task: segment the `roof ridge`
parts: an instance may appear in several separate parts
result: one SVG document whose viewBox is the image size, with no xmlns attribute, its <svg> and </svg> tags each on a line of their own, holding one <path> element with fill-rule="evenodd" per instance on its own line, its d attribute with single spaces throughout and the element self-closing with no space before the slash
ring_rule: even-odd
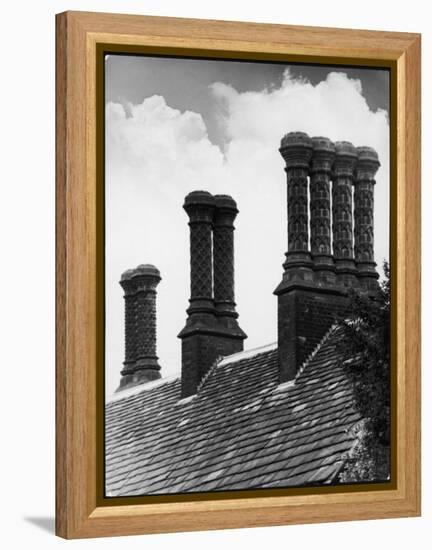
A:
<svg viewBox="0 0 432 550">
<path fill-rule="evenodd" d="M 225 356 L 221 356 L 219 364 L 229 364 L 233 363 L 259 355 L 272 351 L 277 348 L 277 342 L 271 342 L 273 343 L 263 345 L 233 353 Z"/>
<path fill-rule="evenodd" d="M 200 382 L 197 387 L 196 395 L 204 385 L 207 380 L 218 366 L 222 364 L 229 364 L 246 359 L 272 351 L 276 348 L 277 344 L 276 342 L 272 342 L 274 343 L 267 344 L 246 350 L 244 350 L 225 356 L 220 356 L 216 359 L 207 372 L 202 378 Z"/>
<path fill-rule="evenodd" d="M 220 356 L 215 359 L 215 360 L 203 377 L 197 386 L 197 390 L 195 395 L 197 395 L 204 385 L 206 381 L 210 376 L 213 371 L 215 370 L 219 363 L 223 360 L 224 356 Z"/>
<path fill-rule="evenodd" d="M 108 404 L 120 401 L 120 400 L 140 394 L 141 392 L 148 391 L 156 387 L 161 386 L 167 383 L 173 382 L 179 378 L 179 373 L 173 375 L 142 383 L 140 383 L 125 389 L 123 389 L 105 397 L 105 403 Z"/>
<path fill-rule="evenodd" d="M 318 343 L 315 347 L 309 354 L 300 366 L 294 379 L 294 383 L 296 383 L 298 379 L 304 371 L 308 364 L 311 362 L 323 345 L 328 339 L 335 331 L 338 326 L 338 322 L 334 322 Z"/>
</svg>

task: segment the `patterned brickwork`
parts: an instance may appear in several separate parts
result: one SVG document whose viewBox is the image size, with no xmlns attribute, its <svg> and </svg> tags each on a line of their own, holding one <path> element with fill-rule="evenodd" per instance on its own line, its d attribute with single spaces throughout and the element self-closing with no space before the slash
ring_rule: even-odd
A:
<svg viewBox="0 0 432 550">
<path fill-rule="evenodd" d="M 212 242 L 211 227 L 210 223 L 204 223 L 196 222 L 190 224 L 190 256 L 191 290 L 191 300 L 202 299 L 212 300 Z"/>
<path fill-rule="evenodd" d="M 125 302 L 125 329 L 124 333 L 125 339 L 125 355 L 124 368 L 121 374 L 128 374 L 133 372 L 133 365 L 135 361 L 137 348 L 136 316 L 135 309 L 135 295 L 125 294 L 124 298 Z"/>
<path fill-rule="evenodd" d="M 137 292 L 136 301 L 136 314 L 137 332 L 139 336 L 137 343 L 137 359 L 151 357 L 156 357 L 156 293 L 153 289 L 148 289 L 144 287 Z"/>
<path fill-rule="evenodd" d="M 309 248 L 308 209 L 308 170 L 303 168 L 286 168 L 287 175 L 288 217 L 288 252 L 307 252 Z"/>
<path fill-rule="evenodd" d="M 333 143 L 326 138 L 318 137 L 312 138 L 314 149 L 311 164 L 310 189 L 310 215 L 311 237 L 311 249 L 312 257 L 318 255 L 331 256 L 331 221 L 330 212 L 331 208 L 330 191 L 330 182 L 332 166 L 335 154 L 335 149 Z"/>
<path fill-rule="evenodd" d="M 333 215 L 333 251 L 335 260 L 347 259 L 349 260 L 353 259 L 353 232 L 352 209 L 352 192 L 353 174 L 357 156 L 354 146 L 348 142 L 336 142 L 336 156 L 334 164 L 334 171 L 332 195 L 333 203 L 332 211 Z"/>
<path fill-rule="evenodd" d="M 191 306 L 193 309 L 193 301 L 202 300 L 206 301 L 206 306 L 211 308 L 213 304 L 212 249 L 212 228 L 214 209 L 214 198 L 210 193 L 203 191 L 196 191 L 189 194 L 185 199 L 184 208 L 189 217 L 190 235 L 190 258 Z"/>
<path fill-rule="evenodd" d="M 355 222 L 355 257 L 358 262 L 374 262 L 374 246 L 373 212 L 374 202 L 373 183 L 368 181 L 357 181 L 355 188 L 355 208 L 354 212 Z"/>
<path fill-rule="evenodd" d="M 125 359 L 120 386 L 121 390 L 131 385 L 156 379 L 160 377 L 160 368 L 156 351 L 156 288 L 161 279 L 159 271 L 153 266 L 149 264 L 144 264 L 123 273 L 120 283 L 124 291 L 125 305 Z"/>
<path fill-rule="evenodd" d="M 344 309 L 346 302 L 346 287 L 358 286 L 358 273 L 354 259 L 353 226 L 353 182 L 357 156 L 356 148 L 350 142 L 333 142 L 325 137 L 310 137 L 301 132 L 292 132 L 284 136 L 279 150 L 285 161 L 288 186 L 288 247 L 282 280 L 274 292 L 278 297 L 278 359 L 281 382 L 293 380 L 304 360 Z M 308 238 L 308 198 L 310 213 L 310 242 Z"/>
<path fill-rule="evenodd" d="M 340 176 L 334 179 L 333 192 L 333 247 L 335 259 L 353 259 L 352 221 L 352 183 L 351 178 Z"/>
<path fill-rule="evenodd" d="M 331 255 L 331 239 L 330 216 L 330 200 L 329 179 L 327 175 L 318 172 L 311 175 L 311 198 L 310 202 L 311 222 L 311 251 L 312 255 Z"/>
<path fill-rule="evenodd" d="M 309 249 L 309 227 L 308 204 L 308 186 L 309 164 L 312 154 L 313 146 L 312 141 L 307 134 L 300 132 L 292 132 L 285 135 L 281 140 L 280 153 L 284 159 L 287 178 L 287 201 L 288 223 L 288 254 L 294 252 L 308 253 Z"/>
<path fill-rule="evenodd" d="M 234 302 L 234 254 L 233 231 L 233 227 L 215 225 L 213 242 L 214 250 L 214 296 L 215 302 L 226 302 L 230 303 Z"/>
<path fill-rule="evenodd" d="M 374 177 L 380 165 L 377 154 L 371 147 L 357 147 L 358 159 L 355 174 L 354 211 L 355 228 L 354 233 L 355 244 L 354 249 L 356 263 L 359 273 L 359 278 L 362 284 L 365 288 L 373 290 L 376 286 L 378 276 L 375 269 L 376 265 L 374 261 L 374 188 L 375 182 Z"/>
<path fill-rule="evenodd" d="M 337 319 L 338 315 L 342 315 L 346 309 L 346 297 L 335 290 L 334 293 L 321 293 L 313 289 L 294 289 L 280 296 L 278 300 L 278 355 L 280 371 L 280 381 L 284 382 L 294 379 L 300 367 L 322 338 Z"/>
<path fill-rule="evenodd" d="M 203 191 L 196 191 L 189 194 L 185 200 L 184 208 L 189 216 L 190 233 L 191 275 L 191 291 L 190 306 L 187 311 L 188 315 L 185 326 L 178 336 L 182 339 L 182 371 L 181 396 L 186 397 L 195 394 L 201 381 L 217 358 L 243 349 L 243 340 L 247 337 L 238 325 L 234 299 L 234 220 L 238 212 L 235 201 L 228 195 L 217 195 L 213 197 L 210 193 Z"/>
<path fill-rule="evenodd" d="M 213 223 L 213 252 L 214 274 L 214 299 L 217 313 L 220 317 L 225 316 L 238 317 L 235 308 L 234 273 L 234 221 L 238 212 L 235 201 L 230 197 L 226 195 L 216 195 L 215 200 L 216 206 Z"/>
</svg>

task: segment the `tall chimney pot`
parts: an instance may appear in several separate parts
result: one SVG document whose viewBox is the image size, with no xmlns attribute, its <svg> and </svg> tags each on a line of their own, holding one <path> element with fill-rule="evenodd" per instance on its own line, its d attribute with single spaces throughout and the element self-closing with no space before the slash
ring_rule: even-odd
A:
<svg viewBox="0 0 432 550">
<path fill-rule="evenodd" d="M 183 207 L 189 217 L 190 235 L 190 284 L 191 288 L 190 305 L 188 312 L 191 315 L 198 313 L 203 313 L 214 314 L 214 305 L 212 293 L 212 229 L 215 204 L 213 196 L 209 193 L 205 191 L 195 191 L 188 194 L 185 199 Z"/>
<path fill-rule="evenodd" d="M 358 276 L 361 286 L 367 290 L 376 290 L 378 275 L 374 258 L 374 188 L 375 182 L 374 177 L 380 166 L 377 152 L 371 147 L 364 146 L 362 147 L 357 147 L 358 160 L 356 165 L 354 185 L 354 238 L 355 242 L 354 247 L 355 260 L 358 271 Z"/>
<path fill-rule="evenodd" d="M 310 220 L 311 234 L 310 238 L 312 259 L 314 264 L 314 269 L 317 281 L 331 284 L 335 284 L 335 270 L 331 247 L 331 212 L 330 183 L 333 163 L 335 156 L 335 147 L 332 141 L 325 137 L 312 137 L 313 153 L 311 161 L 310 180 Z"/>
<path fill-rule="evenodd" d="M 239 316 L 235 310 L 234 283 L 234 221 L 238 213 L 237 205 L 232 197 L 225 195 L 214 195 L 215 209 L 213 224 L 213 257 L 214 279 L 214 299 L 216 310 L 216 314 L 221 322 L 226 322 L 230 319 L 235 319 Z"/>
<path fill-rule="evenodd" d="M 340 144 L 335 147 L 329 138 L 320 137 L 310 138 L 302 132 L 292 132 L 283 137 L 279 150 L 285 160 L 286 166 L 288 194 L 288 248 L 282 281 L 274 292 L 278 298 L 278 358 L 280 383 L 294 379 L 300 367 L 333 323 L 336 317 L 346 306 L 346 291 L 336 278 L 333 258 L 331 252 L 330 207 L 330 178 L 333 166 L 336 165 L 336 187 L 338 191 L 333 196 L 339 200 L 339 186 L 343 189 L 352 183 L 351 151 L 350 144 Z M 308 233 L 308 178 L 310 174 L 310 222 L 311 228 L 310 251 Z M 346 166 L 351 167 L 350 178 L 346 183 Z M 354 258 L 350 259 L 355 272 Z M 340 202 L 351 204 L 347 199 Z"/>
<path fill-rule="evenodd" d="M 337 275 L 340 282 L 347 286 L 357 286 L 357 270 L 354 262 L 353 245 L 352 192 L 354 172 L 357 159 L 357 152 L 352 143 L 345 141 L 335 142 L 336 154 L 333 167 L 333 186 L 332 190 L 333 208 L 333 223 L 332 227 L 333 235 L 333 252 Z"/>
<path fill-rule="evenodd" d="M 243 340 L 247 337 L 238 325 L 234 299 L 234 246 L 233 242 L 234 220 L 238 212 L 236 202 L 228 195 L 218 195 L 214 197 L 206 191 L 194 191 L 185 198 L 184 208 L 189 216 L 190 236 L 191 297 L 186 324 L 178 336 L 182 341 L 182 357 L 181 396 L 186 397 L 195 394 L 201 381 L 218 357 L 230 355 L 243 349 Z"/>
<path fill-rule="evenodd" d="M 309 247 L 308 186 L 309 165 L 313 149 L 312 139 L 305 132 L 290 132 L 282 138 L 279 151 L 285 161 L 285 170 L 287 177 L 287 201 L 288 223 L 288 250 L 286 254 L 286 260 L 283 266 L 285 270 L 284 279 L 289 281 L 293 279 L 306 280 L 312 280 L 312 265 Z"/>
</svg>

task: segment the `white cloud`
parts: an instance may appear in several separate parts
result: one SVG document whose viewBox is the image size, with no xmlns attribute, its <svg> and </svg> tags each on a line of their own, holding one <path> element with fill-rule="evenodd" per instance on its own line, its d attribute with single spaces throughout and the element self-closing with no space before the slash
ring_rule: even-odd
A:
<svg viewBox="0 0 432 550">
<path fill-rule="evenodd" d="M 376 202 L 377 233 L 376 238 L 376 257 L 379 264 L 388 254 L 388 232 L 389 132 L 387 116 L 383 111 L 371 112 L 361 92 L 361 83 L 341 73 L 330 73 L 326 80 L 316 85 L 293 79 L 287 71 L 281 86 L 260 92 L 239 93 L 227 84 L 216 83 L 211 87 L 226 139 L 224 151 L 210 142 L 202 115 L 189 111 L 181 112 L 168 106 L 162 96 L 152 96 L 139 105 L 108 104 L 106 112 L 107 190 L 107 387 L 112 392 L 118 380 L 123 358 L 123 299 L 118 281 L 122 271 L 141 263 L 154 263 L 161 271 L 163 280 L 158 292 L 158 350 L 164 375 L 172 374 L 180 369 L 180 346 L 176 336 L 183 326 L 189 291 L 189 252 L 187 217 L 181 207 L 185 195 L 192 190 L 205 189 L 213 193 L 230 193 L 237 201 L 240 212 L 236 222 L 236 292 L 241 326 L 248 333 L 247 348 L 276 340 L 276 299 L 272 294 L 280 279 L 286 244 L 286 206 L 283 162 L 278 152 L 281 137 L 287 132 L 301 130 L 313 135 L 323 135 L 335 140 L 350 140 L 356 145 L 370 145 L 378 151 L 382 165 L 377 175 Z"/>
</svg>

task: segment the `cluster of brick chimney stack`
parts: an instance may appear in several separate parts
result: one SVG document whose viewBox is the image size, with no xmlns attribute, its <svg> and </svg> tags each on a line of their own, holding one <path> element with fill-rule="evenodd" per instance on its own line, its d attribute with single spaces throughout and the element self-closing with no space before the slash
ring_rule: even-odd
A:
<svg viewBox="0 0 432 550">
<path fill-rule="evenodd" d="M 243 350 L 243 341 L 247 337 L 238 325 L 234 289 L 234 221 L 238 212 L 236 202 L 228 195 L 212 195 L 205 191 L 194 191 L 185 198 L 184 208 L 189 217 L 190 235 L 190 279 L 191 287 L 190 306 L 187 311 L 188 317 L 185 326 L 178 336 L 182 341 L 182 396 L 186 397 L 195 393 L 200 382 L 218 357 L 232 354 Z"/>
<path fill-rule="evenodd" d="M 160 378 L 160 367 L 156 353 L 156 288 L 161 279 L 159 270 L 151 264 L 142 264 L 136 268 L 125 271 L 121 277 L 120 284 L 124 290 L 125 308 L 125 360 L 123 364 L 122 376 L 118 390 Z"/>
<path fill-rule="evenodd" d="M 338 316 L 347 309 L 347 288 L 356 287 L 370 293 L 376 291 L 378 275 L 374 258 L 374 177 L 380 165 L 377 153 L 370 147 L 356 147 L 345 141 L 334 143 L 326 137 L 310 137 L 302 132 L 290 132 L 283 137 L 279 151 L 284 159 L 287 178 L 288 244 L 282 280 L 274 292 L 278 298 L 278 347 L 280 382 L 292 380 L 303 362 Z M 218 357 L 242 351 L 245 334 L 238 325 L 234 289 L 234 221 L 238 213 L 236 202 L 228 195 L 212 195 L 205 191 L 195 191 L 186 196 L 183 207 L 189 217 L 191 290 L 186 325 L 178 336 L 182 341 L 181 396 L 187 397 L 196 393 L 201 381 Z M 156 354 L 156 287 L 161 279 L 159 271 L 149 264 L 124 272 L 120 282 L 125 294 L 125 360 L 119 389 L 160 378 L 160 368 Z"/>
<path fill-rule="evenodd" d="M 292 132 L 283 137 L 279 150 L 286 163 L 288 211 L 288 250 L 286 257 L 284 279 L 288 281 L 294 277 L 319 283 L 342 283 L 348 286 L 359 285 L 367 289 L 375 290 L 378 277 L 374 260 L 373 233 L 373 195 L 374 177 L 380 165 L 377 153 L 370 147 L 355 147 L 349 142 L 344 141 L 335 143 L 324 137 L 311 138 L 303 132 Z M 354 187 L 354 221 L 353 225 L 353 185 Z M 308 210 L 308 190 L 310 198 L 310 207 Z"/>
<path fill-rule="evenodd" d="M 321 339 L 339 314 L 343 314 L 347 304 L 347 288 L 354 287 L 372 292 L 377 288 L 378 275 L 374 258 L 374 177 L 380 165 L 377 153 L 370 147 L 355 147 L 349 142 L 343 141 L 334 143 L 326 137 L 310 137 L 304 132 L 291 132 L 283 137 L 279 151 L 284 159 L 287 179 L 288 227 L 288 248 L 282 281 L 274 292 L 278 297 L 278 344 L 280 381 L 285 382 L 294 378 L 299 367 Z"/>
</svg>

